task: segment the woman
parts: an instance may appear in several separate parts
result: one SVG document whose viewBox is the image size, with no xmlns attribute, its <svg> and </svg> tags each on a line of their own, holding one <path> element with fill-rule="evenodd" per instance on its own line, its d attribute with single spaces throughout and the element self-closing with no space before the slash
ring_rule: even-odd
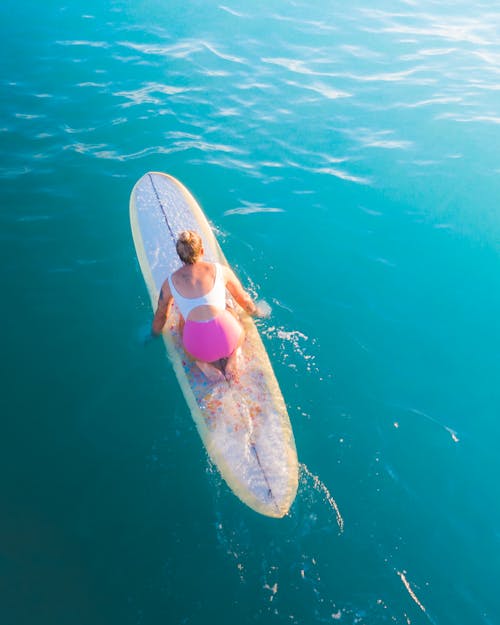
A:
<svg viewBox="0 0 500 625">
<path fill-rule="evenodd" d="M 181 313 L 181 328 L 184 347 L 187 353 L 195 359 L 197 365 L 212 382 L 223 379 L 223 373 L 213 364 L 227 358 L 225 373 L 231 378 L 235 379 L 237 352 L 243 341 L 244 333 L 242 326 L 236 318 L 226 307 L 226 287 L 238 304 L 249 314 L 256 315 L 259 311 L 250 296 L 243 288 L 231 269 L 218 263 L 211 263 L 203 261 L 204 250 L 201 238 L 195 231 L 183 231 L 176 242 L 176 249 L 183 266 L 169 276 L 162 286 L 152 326 L 152 334 L 157 335 L 161 334 L 173 302 L 175 302 Z"/>
</svg>

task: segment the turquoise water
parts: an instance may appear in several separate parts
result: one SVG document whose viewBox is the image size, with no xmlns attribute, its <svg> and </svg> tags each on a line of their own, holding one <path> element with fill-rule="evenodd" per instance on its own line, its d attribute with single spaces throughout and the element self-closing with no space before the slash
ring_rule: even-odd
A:
<svg viewBox="0 0 500 625">
<path fill-rule="evenodd" d="M 498 570 L 500 562 L 499 439 L 500 189 L 500 5 L 489 2 L 383 1 L 262 3 L 140 0 L 56 4 L 6 2 L 0 8 L 3 49 L 0 78 L 2 318 L 0 617 L 1 625 L 312 624 L 382 624 L 491 625 L 499 623 Z M 161 344 L 141 344 L 152 315 L 129 230 L 128 199 L 134 182 L 149 169 L 170 172 L 190 188 L 217 230 L 222 247 L 246 286 L 272 304 L 273 315 L 259 325 L 290 412 L 302 469 L 298 496 L 289 516 L 279 521 L 258 516 L 232 496 L 209 463 Z"/>
</svg>

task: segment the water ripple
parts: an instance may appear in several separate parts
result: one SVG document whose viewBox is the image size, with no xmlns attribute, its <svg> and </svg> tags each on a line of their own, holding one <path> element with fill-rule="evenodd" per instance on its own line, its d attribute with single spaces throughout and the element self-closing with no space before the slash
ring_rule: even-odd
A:
<svg viewBox="0 0 500 625">
<path fill-rule="evenodd" d="M 121 41 L 117 44 L 119 45 L 147 55 L 166 56 L 173 58 L 185 59 L 201 49 L 201 45 L 195 40 L 183 40 L 183 41 L 168 45 L 166 44 L 138 43 L 127 41 Z"/>
<path fill-rule="evenodd" d="M 461 97 L 456 96 L 456 97 L 435 96 L 427 99 L 414 102 L 398 102 L 393 105 L 392 104 L 392 108 L 405 108 L 407 109 L 424 107 L 438 105 L 446 105 L 452 103 L 462 103 L 464 99 Z"/>
<path fill-rule="evenodd" d="M 213 45 L 206 42 L 202 42 L 203 47 L 210 52 L 215 56 L 220 59 L 234 63 L 242 64 L 246 64 L 248 62 L 244 59 L 227 53 L 224 53 L 219 50 Z"/>
<path fill-rule="evenodd" d="M 412 148 L 414 144 L 410 141 L 392 138 L 396 131 L 390 130 L 376 130 L 364 127 L 358 128 L 344 130 L 345 134 L 349 135 L 351 139 L 355 141 L 364 148 L 374 148 L 390 150 L 407 150 Z"/>
<path fill-rule="evenodd" d="M 262 204 L 242 201 L 243 206 L 237 208 L 226 210 L 224 213 L 225 216 L 236 215 L 245 215 L 257 213 L 274 213 L 285 212 L 284 209 L 276 207 L 269 207 Z"/>
<path fill-rule="evenodd" d="M 313 173 L 323 174 L 327 175 L 344 180 L 364 185 L 368 185 L 372 183 L 372 179 L 365 177 L 355 175 L 351 174 L 347 171 L 336 168 L 326 167 L 321 167 L 317 168 L 307 168 Z"/>
<path fill-rule="evenodd" d="M 241 18 L 248 18 L 251 16 L 223 5 L 219 5 L 219 9 L 223 10 L 224 11 L 233 16 Z"/>
<path fill-rule="evenodd" d="M 295 82 L 291 81 L 285 81 L 288 85 L 317 93 L 329 100 L 335 100 L 341 98 L 347 98 L 352 97 L 353 94 L 348 92 L 332 88 L 322 83 L 317 82 L 309 85 Z"/>
<path fill-rule="evenodd" d="M 55 42 L 57 45 L 66 46 L 74 46 L 83 47 L 98 48 L 107 49 L 111 47 L 109 43 L 104 41 L 82 40 L 60 40 Z"/>
<path fill-rule="evenodd" d="M 187 88 L 153 82 L 145 85 L 138 89 L 127 91 L 119 91 L 114 93 L 115 96 L 126 98 L 130 101 L 120 105 L 124 108 L 137 105 L 150 104 L 162 104 L 165 99 L 159 96 L 171 96 L 199 90 L 195 88 Z"/>
<path fill-rule="evenodd" d="M 264 57 L 260 59 L 264 63 L 282 67 L 293 73 L 309 75 L 321 75 L 319 76 L 332 75 L 327 73 L 314 71 L 306 65 L 306 61 L 299 59 L 295 59 L 283 57 Z"/>
<path fill-rule="evenodd" d="M 443 16 L 418 12 L 393 13 L 375 9 L 361 9 L 361 13 L 369 20 L 382 22 L 380 26 L 363 26 L 362 30 L 373 33 L 405 35 L 419 38 L 426 37 L 448 41 L 478 45 L 490 45 L 496 43 L 496 29 L 495 25 L 499 21 L 488 21 L 483 15 L 480 20 L 469 16 L 465 17 L 450 15 Z M 409 23 L 403 23 L 399 18 L 406 19 Z M 418 25 L 419 21 L 425 24 Z M 489 16 L 494 17 L 495 13 Z"/>
<path fill-rule="evenodd" d="M 435 117 L 438 119 L 450 119 L 456 122 L 461 123 L 485 123 L 497 125 L 500 124 L 500 116 L 494 114 L 486 115 L 464 115 L 466 114 L 459 115 L 452 113 L 444 113 Z"/>
</svg>

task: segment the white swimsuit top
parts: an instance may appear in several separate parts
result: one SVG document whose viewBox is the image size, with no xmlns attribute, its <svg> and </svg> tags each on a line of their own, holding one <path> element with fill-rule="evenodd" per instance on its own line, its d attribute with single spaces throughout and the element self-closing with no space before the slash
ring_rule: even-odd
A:
<svg viewBox="0 0 500 625">
<path fill-rule="evenodd" d="M 226 306 L 226 292 L 222 268 L 218 263 L 214 263 L 215 267 L 215 278 L 213 287 L 209 292 L 199 297 L 189 298 L 182 296 L 175 287 L 172 280 L 172 274 L 167 277 L 174 300 L 180 311 L 186 321 L 191 311 L 200 306 L 212 306 L 221 310 L 224 310 Z"/>
</svg>

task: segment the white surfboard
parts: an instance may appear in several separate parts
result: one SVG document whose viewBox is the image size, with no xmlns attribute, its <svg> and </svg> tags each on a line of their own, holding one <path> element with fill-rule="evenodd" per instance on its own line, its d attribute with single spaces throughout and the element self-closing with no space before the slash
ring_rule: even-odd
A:
<svg viewBox="0 0 500 625">
<path fill-rule="evenodd" d="M 240 499 L 257 512 L 273 517 L 282 517 L 287 513 L 295 497 L 298 484 L 298 464 L 293 433 L 284 401 L 265 349 L 253 320 L 233 301 L 245 330 L 245 338 L 240 365 L 239 382 L 230 384 L 226 382 L 210 383 L 184 351 L 178 329 L 179 312 L 174 305 L 163 332 L 168 354 L 202 440 L 210 457 L 231 489 Z M 202 238 L 205 251 L 205 260 L 228 265 L 207 220 L 194 198 L 180 182 L 167 174 L 151 172 L 144 175 L 135 186 L 130 197 L 130 218 L 134 242 L 141 269 L 150 295 L 152 306 L 156 308 L 160 288 L 167 276 L 181 266 L 174 244 L 180 232 L 187 229 L 196 231 Z"/>
</svg>

